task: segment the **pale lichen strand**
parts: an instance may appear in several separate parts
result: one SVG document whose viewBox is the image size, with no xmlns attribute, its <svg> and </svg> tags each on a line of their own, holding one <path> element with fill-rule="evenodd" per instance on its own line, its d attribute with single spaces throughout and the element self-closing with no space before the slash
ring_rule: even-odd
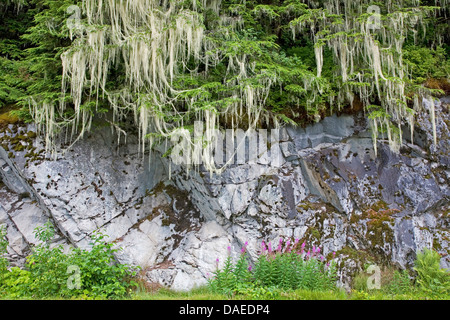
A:
<svg viewBox="0 0 450 320">
<path fill-rule="evenodd" d="M 415 40 L 419 27 L 426 33 L 426 25 L 423 18 L 436 14 L 439 10 L 420 7 L 420 0 L 412 1 L 411 6 L 405 9 L 403 1 L 389 1 L 386 5 L 387 12 L 383 15 L 376 12 L 370 14 L 371 1 L 334 0 L 323 3 L 323 8 L 318 7 L 319 3 L 314 1 L 305 1 L 312 8 L 316 8 L 314 13 L 309 16 L 303 16 L 291 22 L 291 27 L 294 38 L 308 27 L 315 45 L 315 53 L 318 77 L 321 73 L 323 64 L 323 46 L 327 45 L 333 53 L 334 58 L 339 68 L 336 79 L 340 78 L 342 87 L 335 100 L 330 103 L 340 109 L 343 104 L 352 103 L 355 91 L 366 106 L 370 105 L 370 99 L 375 91 L 383 111 L 371 121 L 373 132 L 374 148 L 377 152 L 377 139 L 381 128 L 385 131 L 392 150 L 398 152 L 402 141 L 400 126 L 404 122 L 408 123 L 411 129 L 411 138 L 413 133 L 414 121 L 413 113 L 419 109 L 420 105 L 416 100 L 413 109 L 407 108 L 407 98 L 405 92 L 405 82 L 411 78 L 410 71 L 403 62 L 402 55 L 403 45 L 408 35 L 412 34 Z M 430 111 L 434 138 L 436 140 L 436 131 L 433 104 Z M 415 95 L 415 99 L 426 97 L 430 99 L 430 94 L 426 90 L 422 90 Z M 436 6 L 446 7 L 448 1 L 436 1 Z M 357 69 L 361 70 L 368 69 L 372 71 L 368 74 Z M 355 19 L 351 18 L 356 16 L 360 18 Z"/>
<path fill-rule="evenodd" d="M 220 117 L 231 117 L 233 127 L 239 127 L 238 116 L 246 115 L 249 128 L 254 128 L 263 113 L 263 106 L 272 84 L 277 80 L 273 75 L 262 75 L 254 86 L 245 81 L 255 73 L 247 55 L 237 55 L 228 57 L 228 73 L 238 74 L 233 81 L 227 82 L 230 88 L 238 87 L 232 92 L 230 102 L 224 109 L 219 111 L 213 107 L 194 111 L 196 103 L 199 99 L 207 99 L 201 94 L 187 95 L 173 86 L 174 80 L 179 72 L 190 72 L 195 75 L 197 70 L 189 70 L 188 65 L 192 58 L 197 63 L 202 62 L 207 69 L 216 66 L 225 57 L 204 34 L 203 13 L 197 10 L 196 4 L 191 8 L 184 7 L 183 1 L 133 0 L 120 2 L 112 0 L 99 1 L 84 0 L 82 4 L 86 18 L 82 27 L 70 31 L 74 41 L 69 49 L 61 55 L 63 68 L 62 93 L 71 93 L 74 115 L 60 121 L 56 121 L 56 116 L 61 117 L 67 108 L 65 100 L 51 102 L 30 100 L 30 108 L 35 120 L 40 126 L 40 131 L 45 133 L 45 144 L 50 148 L 55 134 L 61 131 L 64 126 L 71 125 L 72 129 L 70 140 L 74 143 L 91 129 L 93 114 L 82 105 L 86 88 L 98 96 L 106 97 L 112 109 L 113 119 L 112 123 L 128 117 L 131 112 L 138 127 L 142 152 L 152 141 L 151 132 L 166 138 L 181 135 L 193 145 L 189 132 L 183 128 L 183 116 L 175 104 L 183 101 L 189 113 L 195 113 L 198 120 L 205 120 L 206 132 L 217 129 Z M 106 85 L 111 70 L 119 59 L 123 60 L 127 87 L 114 91 L 107 90 Z M 221 17 L 219 27 L 240 28 L 240 19 L 228 19 Z M 214 1 L 202 1 L 202 7 L 211 9 L 218 14 L 221 0 Z M 203 159 L 209 170 L 215 170 L 211 159 Z M 168 114 L 177 120 L 169 122 L 163 118 Z"/>
<path fill-rule="evenodd" d="M 219 14 L 221 7 L 221 0 L 193 2 L 190 6 L 183 1 L 132 0 L 124 1 L 106 0 L 102 1 L 84 0 L 82 4 L 85 18 L 81 27 L 71 31 L 73 42 L 69 49 L 62 54 L 63 75 L 62 94 L 70 92 L 75 114 L 57 122 L 56 117 L 63 115 L 67 106 L 64 100 L 50 102 L 30 100 L 30 106 L 35 119 L 44 133 L 46 145 L 51 146 L 55 134 L 68 125 L 73 126 L 69 141 L 76 142 L 92 125 L 92 112 L 83 106 L 83 100 L 86 89 L 97 98 L 105 96 L 112 110 L 113 124 L 132 115 L 138 127 L 142 153 L 153 141 L 154 133 L 161 138 L 182 137 L 193 147 L 196 142 L 192 140 L 190 132 L 184 128 L 184 113 L 193 114 L 206 125 L 205 146 L 214 143 L 213 130 L 218 128 L 220 121 L 230 122 L 232 128 L 247 126 L 250 133 L 261 119 L 279 125 L 277 118 L 270 115 L 264 107 L 269 92 L 278 79 L 275 73 L 263 72 L 256 74 L 250 58 L 245 54 L 239 53 L 232 55 L 216 50 L 218 46 L 205 35 L 204 8 L 208 8 Z M 384 113 L 372 119 L 375 151 L 379 128 L 385 128 L 391 149 L 399 151 L 401 130 L 392 127 L 394 122 L 399 127 L 404 120 L 410 124 L 412 137 L 413 119 L 412 110 L 408 108 L 405 93 L 405 79 L 410 75 L 402 60 L 402 47 L 408 33 L 417 31 L 410 25 L 426 26 L 422 22 L 425 15 L 433 14 L 433 10 L 418 10 L 411 8 L 400 11 L 394 11 L 402 7 L 403 1 L 390 1 L 386 6 L 388 13 L 383 18 L 377 30 L 370 27 L 371 15 L 364 12 L 370 1 L 335 0 L 326 2 L 323 8 L 315 9 L 310 17 L 292 20 L 291 25 L 294 36 L 308 27 L 315 43 L 314 51 L 317 63 L 317 77 L 306 76 L 303 80 L 304 88 L 311 98 L 306 101 L 306 109 L 313 108 L 317 97 L 323 92 L 319 80 L 323 66 L 323 45 L 329 46 L 339 67 L 342 88 L 335 98 L 330 97 L 330 105 L 339 108 L 345 103 L 352 102 L 356 92 L 365 106 L 370 105 L 370 97 L 378 96 Z M 196 64 L 203 64 L 206 72 L 224 61 L 228 61 L 227 73 L 236 75 L 227 84 L 231 92 L 225 106 L 220 109 L 214 107 L 214 102 L 200 90 L 196 95 L 175 88 L 174 81 L 181 72 L 199 76 L 200 72 L 189 68 L 191 60 Z M 111 71 L 120 59 L 123 63 L 127 86 L 114 90 L 108 90 L 106 84 Z M 242 18 L 221 15 L 217 26 L 226 38 L 228 28 L 237 29 L 242 27 Z M 226 165 L 217 169 L 213 160 L 204 152 L 203 164 L 211 171 L 221 172 Z M 206 107 L 196 108 L 199 99 L 206 103 Z M 315 1 L 304 1 L 312 8 L 317 8 Z M 322 38 L 321 30 L 330 30 L 328 37 Z M 182 112 L 177 106 L 181 101 L 184 107 Z M 414 108 L 419 108 L 420 104 L 415 99 Z M 369 68 L 371 74 L 360 71 Z M 445 5 L 448 1 L 441 1 L 440 6 Z M 417 95 L 426 95 L 425 90 Z M 165 120 L 169 114 L 171 121 Z M 360 18 L 353 19 L 356 13 Z M 122 132 L 118 126 L 112 126 Z"/>
</svg>

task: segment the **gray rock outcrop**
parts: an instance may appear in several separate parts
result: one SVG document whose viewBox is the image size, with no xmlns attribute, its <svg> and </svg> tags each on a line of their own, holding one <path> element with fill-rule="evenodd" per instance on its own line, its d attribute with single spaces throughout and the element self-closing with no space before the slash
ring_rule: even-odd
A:
<svg viewBox="0 0 450 320">
<path fill-rule="evenodd" d="M 450 268 L 449 244 L 450 234 L 449 143 L 449 124 L 448 97 L 435 101 L 438 144 L 433 144 L 432 126 L 426 115 L 418 114 L 414 140 L 404 133 L 405 143 L 398 154 L 392 152 L 383 139 L 378 140 L 378 155 L 374 153 L 373 143 L 366 119 L 362 114 L 333 116 L 305 128 L 288 127 L 281 131 L 279 143 L 271 145 L 269 152 L 278 152 L 283 158 L 275 165 L 267 161 L 267 154 L 262 154 L 255 163 L 232 164 L 220 176 L 201 169 L 188 171 L 175 165 L 157 151 L 142 156 L 137 137 L 131 133 L 119 142 L 109 128 L 99 128 L 55 159 L 45 154 L 43 142 L 34 135 L 32 126 L 11 127 L 1 133 L 0 174 L 3 184 L 0 189 L 0 223 L 7 226 L 10 258 L 20 264 L 34 243 L 33 229 L 51 219 L 58 228 L 62 241 L 70 245 L 86 247 L 93 230 L 102 229 L 115 244 L 123 249 L 117 257 L 118 261 L 141 266 L 148 281 L 180 290 L 187 290 L 204 283 L 227 258 L 229 245 L 234 258 L 246 241 L 251 259 L 256 259 L 262 240 L 275 242 L 280 238 L 298 239 L 322 248 L 323 255 L 329 260 L 336 251 L 342 285 L 348 286 L 349 275 L 362 269 L 365 263 L 394 264 L 401 268 L 411 267 L 417 252 L 425 247 L 432 247 L 442 255 L 441 266 Z M 425 110 L 429 101 L 424 101 Z"/>
</svg>

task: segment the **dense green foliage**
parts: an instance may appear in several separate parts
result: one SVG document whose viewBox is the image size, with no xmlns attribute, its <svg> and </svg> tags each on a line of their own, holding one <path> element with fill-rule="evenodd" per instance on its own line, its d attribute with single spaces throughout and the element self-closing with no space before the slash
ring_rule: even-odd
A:
<svg viewBox="0 0 450 320">
<path fill-rule="evenodd" d="M 235 262 L 229 255 L 224 263 L 209 280 L 207 287 L 199 288 L 192 291 L 179 293 L 164 289 L 150 292 L 146 289 L 145 280 L 138 278 L 132 268 L 114 261 L 112 245 L 104 242 L 104 236 L 98 232 L 94 237 L 91 250 L 75 249 L 67 251 L 61 246 L 49 245 L 54 236 L 54 231 L 49 223 L 35 230 L 35 235 L 42 242 L 33 249 L 24 268 L 8 267 L 8 262 L 4 257 L 8 243 L 4 226 L 0 228 L 0 299 L 46 299 L 50 298 L 81 299 L 206 299 L 305 299 L 310 300 L 323 299 L 327 300 L 366 299 L 374 300 L 387 299 L 450 299 L 448 271 L 439 267 L 440 257 L 435 251 L 427 249 L 418 253 L 414 269 L 417 273 L 413 276 L 411 271 L 386 269 L 381 275 L 382 282 L 380 289 L 368 289 L 368 273 L 357 274 L 353 279 L 351 292 L 347 293 L 337 287 L 337 266 L 334 259 L 339 257 L 330 254 L 328 258 L 321 256 L 319 247 L 305 253 L 305 245 L 300 246 L 287 242 L 283 248 L 281 244 L 274 250 L 264 244 L 257 260 L 251 265 L 245 246 Z"/>
<path fill-rule="evenodd" d="M 351 292 L 346 295 L 337 285 L 337 269 L 334 253 L 329 261 L 320 255 L 320 248 L 314 248 L 309 252 L 304 252 L 305 244 L 298 248 L 296 242 L 292 246 L 288 241 L 283 249 L 281 243 L 277 249 L 267 248 L 264 243 L 262 249 L 254 266 L 250 267 L 249 260 L 244 248 L 239 258 L 234 263 L 230 255 L 224 263 L 223 267 L 219 268 L 209 280 L 208 288 L 213 296 L 218 294 L 239 299 L 354 299 L 359 300 L 402 299 L 450 299 L 449 284 L 450 286 L 449 271 L 440 268 L 440 255 L 435 251 L 428 249 L 418 253 L 414 270 L 418 273 L 413 277 L 410 270 L 399 270 L 388 268 L 380 274 L 380 287 L 369 288 L 368 284 L 370 280 L 368 273 L 360 273 L 353 278 Z"/>
<path fill-rule="evenodd" d="M 372 114 L 372 119 L 388 129 L 410 119 L 409 114 L 415 111 L 412 96 L 428 92 L 421 86 L 429 77 L 447 81 L 450 72 L 449 47 L 448 7 L 446 1 L 417 0 L 383 3 L 337 1 L 338 7 L 330 1 L 273 0 L 174 1 L 161 7 L 149 8 L 149 13 L 155 14 L 151 26 L 139 12 L 132 13 L 153 1 L 126 1 L 129 11 L 121 11 L 107 0 L 101 3 L 89 0 L 19 0 L 2 2 L 0 13 L 0 106 L 17 103 L 32 110 L 33 119 L 41 124 L 43 132 L 52 135 L 68 124 L 81 134 L 90 128 L 93 119 L 113 110 L 114 117 L 108 119 L 118 130 L 126 122 L 135 121 L 143 139 L 157 134 L 166 136 L 179 127 L 188 126 L 195 120 L 206 118 L 220 126 L 245 128 L 276 125 L 285 122 L 301 124 L 315 120 L 352 104 L 357 99 L 361 100 Z M 376 31 L 365 30 L 372 16 L 368 7 L 374 4 L 380 8 L 381 29 Z M 170 5 L 174 14 L 161 17 Z M 113 17 L 108 12 L 116 11 L 122 15 Z M 355 52 L 345 52 L 347 47 Z M 381 58 L 382 65 L 375 64 Z"/>
<path fill-rule="evenodd" d="M 421 289 L 433 295 L 439 296 L 440 295 L 450 295 L 450 273 L 446 270 L 440 268 L 440 255 L 435 251 L 425 248 L 424 251 L 419 253 L 416 260 L 414 270 L 418 273 L 417 279 L 417 283 L 420 285 Z"/>
<path fill-rule="evenodd" d="M 68 249 L 60 245 L 55 246 L 50 244 L 56 234 L 51 224 L 48 223 L 42 227 L 36 228 L 35 234 L 40 243 L 33 248 L 32 252 L 27 258 L 27 263 L 23 269 L 15 267 L 9 269 L 3 268 L 0 274 L 0 296 L 5 295 L 10 298 L 24 298 L 28 297 L 37 298 L 69 298 L 73 297 L 85 299 L 102 298 L 124 298 L 128 293 L 133 283 L 130 279 L 135 275 L 135 271 L 132 267 L 115 262 L 114 253 L 119 249 L 114 249 L 112 243 L 105 243 L 103 234 L 97 233 L 92 236 L 91 248 L 87 249 L 76 248 Z"/>
<path fill-rule="evenodd" d="M 223 267 L 217 270 L 214 275 L 209 281 L 209 286 L 213 292 L 229 295 L 240 294 L 244 294 L 260 299 L 269 298 L 284 291 L 303 289 L 304 290 L 329 291 L 336 290 L 336 284 L 337 280 L 336 271 L 336 266 L 334 261 L 326 262 L 325 257 L 320 255 L 320 249 L 313 247 L 311 251 L 306 252 L 304 244 L 298 249 L 298 241 L 291 244 L 288 240 L 284 246 L 281 238 L 279 244 L 276 250 L 272 250 L 271 245 L 267 248 L 263 242 L 262 249 L 253 267 L 249 264 L 245 245 L 239 258 L 234 264 L 230 255 L 226 260 Z"/>
<path fill-rule="evenodd" d="M 353 297 L 359 299 L 381 299 L 384 297 L 389 297 L 403 299 L 450 299 L 450 293 L 449 289 L 450 283 L 450 275 L 449 270 L 440 268 L 440 263 L 441 257 L 436 251 L 426 248 L 422 251 L 418 252 L 413 270 L 398 270 L 387 269 L 381 273 L 381 288 L 369 289 L 367 284 L 369 276 L 365 272 L 355 276 L 353 282 Z"/>
</svg>

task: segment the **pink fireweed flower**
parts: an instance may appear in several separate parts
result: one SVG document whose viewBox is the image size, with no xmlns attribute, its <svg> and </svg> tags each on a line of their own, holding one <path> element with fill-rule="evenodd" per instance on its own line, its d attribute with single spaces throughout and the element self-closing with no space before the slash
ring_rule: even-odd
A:
<svg viewBox="0 0 450 320">
<path fill-rule="evenodd" d="M 267 249 L 266 245 L 264 241 L 263 240 L 261 245 L 262 247 L 262 253 L 264 253 Z"/>
<path fill-rule="evenodd" d="M 297 239 L 296 237 L 294 244 L 295 245 L 297 245 L 299 241 L 298 237 Z"/>
<path fill-rule="evenodd" d="M 272 251 L 272 246 L 270 242 L 268 245 L 268 252 L 271 253 Z"/>
<path fill-rule="evenodd" d="M 324 261 L 325 257 L 323 256 L 320 257 L 320 258 L 322 262 Z"/>
<path fill-rule="evenodd" d="M 281 247 L 283 243 L 283 239 L 281 237 L 279 240 L 278 248 L 282 248 Z"/>
<path fill-rule="evenodd" d="M 285 251 L 289 253 L 291 252 L 290 241 L 289 239 L 286 243 Z"/>
<path fill-rule="evenodd" d="M 319 254 L 321 250 L 319 246 L 318 248 L 317 246 L 316 253 Z"/>
<path fill-rule="evenodd" d="M 248 271 L 251 271 L 252 270 L 252 266 L 250 264 L 248 267 Z"/>
<path fill-rule="evenodd" d="M 304 242 L 301 246 L 301 253 L 305 252 L 304 251 L 304 250 L 306 243 Z"/>
<path fill-rule="evenodd" d="M 336 253 L 337 252 L 333 252 L 333 259 L 335 257 Z"/>
</svg>

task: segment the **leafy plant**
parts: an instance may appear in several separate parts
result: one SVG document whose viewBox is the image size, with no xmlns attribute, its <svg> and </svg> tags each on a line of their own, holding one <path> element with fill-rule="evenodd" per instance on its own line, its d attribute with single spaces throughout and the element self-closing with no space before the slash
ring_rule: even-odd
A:
<svg viewBox="0 0 450 320">
<path fill-rule="evenodd" d="M 131 266 L 117 263 L 114 254 L 120 249 L 113 248 L 114 244 L 105 241 L 106 236 L 100 232 L 95 232 L 91 237 L 91 250 L 75 248 L 69 256 L 68 263 L 79 268 L 81 287 L 78 289 L 72 289 L 71 295 L 84 294 L 95 296 L 102 296 L 106 298 L 115 298 L 123 296 L 127 294 L 129 289 L 135 285 L 135 282 L 129 280 L 136 275 L 137 269 Z"/>
<path fill-rule="evenodd" d="M 35 228 L 35 236 L 41 242 L 33 248 L 31 255 L 27 256 L 27 266 L 30 272 L 30 294 L 37 297 L 56 296 L 62 291 L 66 284 L 66 272 L 68 264 L 67 256 L 64 253 L 64 249 L 62 245 L 51 247 L 51 241 L 55 235 L 55 231 L 50 221 L 49 221 L 43 226 Z"/>
<path fill-rule="evenodd" d="M 276 295 L 277 290 L 286 291 L 300 289 L 305 289 L 323 291 L 336 289 L 336 266 L 334 261 L 326 262 L 325 257 L 320 255 L 320 248 L 313 247 L 312 251 L 304 252 L 305 244 L 301 245 L 301 250 L 297 251 L 298 239 L 291 245 L 291 241 L 287 241 L 283 250 L 282 245 L 282 239 L 280 239 L 277 249 L 273 251 L 270 243 L 267 248 L 264 242 L 262 244 L 262 249 L 254 266 L 248 265 L 246 254 L 246 245 L 244 245 L 243 250 L 236 264 L 233 264 L 230 254 L 228 257 L 223 268 L 216 271 L 214 277 L 209 280 L 209 286 L 213 291 L 230 295 L 235 293 L 247 295 L 260 298 L 266 295 Z"/>
<path fill-rule="evenodd" d="M 6 232 L 6 227 L 4 225 L 0 225 L 0 280 L 2 276 L 6 271 L 9 264 L 9 263 L 5 256 L 4 256 L 7 252 L 8 241 L 6 237 L 7 231 Z"/>
<path fill-rule="evenodd" d="M 23 295 L 27 292 L 27 288 L 30 281 L 29 272 L 16 267 L 13 267 L 8 270 L 9 262 L 4 256 L 7 252 L 8 241 L 6 237 L 7 233 L 6 227 L 4 225 L 0 225 L 0 294 L 7 293 L 10 298 L 17 298 Z"/>
<path fill-rule="evenodd" d="M 425 47 L 418 47 L 414 45 L 409 45 L 404 48 L 404 58 L 406 63 L 410 66 L 413 79 L 415 83 L 422 83 L 429 78 L 446 78 L 450 73 L 450 60 L 446 57 L 446 53 L 443 47 L 438 47 L 434 49 Z"/>
<path fill-rule="evenodd" d="M 392 279 L 386 286 L 385 290 L 387 293 L 395 295 L 406 294 L 410 293 L 414 291 L 414 286 L 413 288 L 412 282 L 408 273 L 407 270 L 400 270 L 402 271 L 395 270 Z"/>
<path fill-rule="evenodd" d="M 216 292 L 228 295 L 231 295 L 236 292 L 244 290 L 250 283 L 250 275 L 245 248 L 244 246 L 240 256 L 236 264 L 233 264 L 231 253 L 231 249 L 232 248 L 228 247 L 228 256 L 225 261 L 223 269 L 217 269 L 212 279 L 209 279 L 209 285 L 213 292 Z"/>
<path fill-rule="evenodd" d="M 422 290 L 432 295 L 450 294 L 450 274 L 447 270 L 440 268 L 440 255 L 436 251 L 426 248 L 423 251 L 418 253 L 415 263 L 414 269 L 417 273 L 416 280 Z"/>
<path fill-rule="evenodd" d="M 118 249 L 113 248 L 113 244 L 105 241 L 105 235 L 100 232 L 95 232 L 92 236 L 92 241 L 90 250 L 78 248 L 65 249 L 63 245 L 52 246 L 52 241 L 55 235 L 55 230 L 50 221 L 44 225 L 35 229 L 35 235 L 39 242 L 33 249 L 31 254 L 27 257 L 26 270 L 22 270 L 18 268 L 11 268 L 10 272 L 5 272 L 1 287 L 10 297 L 19 297 L 28 296 L 37 298 L 54 297 L 81 297 L 85 299 L 102 298 L 116 298 L 126 296 L 130 288 L 135 284 L 131 279 L 136 273 L 136 268 L 115 262 L 114 254 Z M 70 277 L 75 277 L 75 285 L 70 285 Z M 76 271 L 73 275 L 71 270 Z"/>
<path fill-rule="evenodd" d="M 5 273 L 0 284 L 0 293 L 2 292 L 6 293 L 8 297 L 13 299 L 22 297 L 26 296 L 29 292 L 29 286 L 31 281 L 30 277 L 30 273 L 28 270 L 24 270 L 17 267 L 12 267 L 9 271 Z"/>
<path fill-rule="evenodd" d="M 368 283 L 369 276 L 368 274 L 364 272 L 359 272 L 361 273 L 357 273 L 352 280 L 352 289 L 356 292 L 367 292 L 368 290 L 367 281 Z"/>
<path fill-rule="evenodd" d="M 320 254 L 320 248 L 313 247 L 311 251 L 305 252 L 305 242 L 301 245 L 300 250 L 297 249 L 298 239 L 292 245 L 288 240 L 283 251 L 282 247 L 283 243 L 281 238 L 276 250 L 272 250 L 271 243 L 267 248 L 264 242 L 262 245 L 262 251 L 255 265 L 254 279 L 263 286 L 271 286 L 275 285 L 285 289 L 293 289 L 330 290 L 335 289 L 336 279 L 336 266 L 334 261 L 329 262 L 325 262 L 325 257 Z"/>
</svg>

